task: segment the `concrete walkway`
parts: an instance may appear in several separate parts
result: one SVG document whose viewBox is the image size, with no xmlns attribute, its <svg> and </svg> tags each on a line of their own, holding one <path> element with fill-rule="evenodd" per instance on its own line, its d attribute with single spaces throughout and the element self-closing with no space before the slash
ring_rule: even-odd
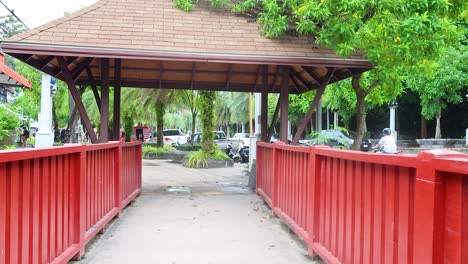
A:
<svg viewBox="0 0 468 264">
<path fill-rule="evenodd" d="M 143 160 L 143 193 L 133 204 L 126 209 L 121 218 L 114 221 L 106 228 L 104 234 L 96 238 L 89 246 L 83 260 L 74 263 L 86 264 L 129 263 L 180 264 L 228 264 L 273 263 L 281 264 L 288 263 L 300 264 L 305 263 L 322 263 L 308 258 L 306 247 L 295 235 L 290 233 L 288 229 L 279 219 L 272 217 L 271 212 L 259 197 L 246 188 L 247 178 L 244 165 L 236 164 L 234 168 L 212 169 L 189 169 L 167 161 L 157 161 Z"/>
</svg>

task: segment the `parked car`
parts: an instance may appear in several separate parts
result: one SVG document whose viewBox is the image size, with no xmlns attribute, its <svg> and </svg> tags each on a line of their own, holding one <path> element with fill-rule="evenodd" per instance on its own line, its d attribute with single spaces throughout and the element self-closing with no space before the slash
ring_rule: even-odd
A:
<svg viewBox="0 0 468 264">
<path fill-rule="evenodd" d="M 317 145 L 327 145 L 332 147 L 343 148 L 350 148 L 354 142 L 354 140 L 347 136 L 343 131 L 334 129 L 329 129 L 331 130 L 323 130 L 317 133 L 314 136 L 312 140 L 312 144 Z"/>
<path fill-rule="evenodd" d="M 179 129 L 165 129 L 167 130 L 163 130 L 163 141 L 165 145 L 177 145 L 186 144 L 187 142 L 187 136 L 182 133 Z"/>
<path fill-rule="evenodd" d="M 214 136 L 215 134 L 214 141 L 216 143 L 222 141 L 226 141 L 226 136 L 224 132 L 222 131 L 214 131 Z M 197 144 L 201 143 L 201 137 L 202 133 L 200 132 L 196 133 L 194 133 L 192 139 L 192 144 Z"/>
<path fill-rule="evenodd" d="M 248 133 L 235 133 L 233 137 L 228 140 L 241 141 L 242 141 L 245 146 L 250 146 L 250 134 Z"/>
</svg>

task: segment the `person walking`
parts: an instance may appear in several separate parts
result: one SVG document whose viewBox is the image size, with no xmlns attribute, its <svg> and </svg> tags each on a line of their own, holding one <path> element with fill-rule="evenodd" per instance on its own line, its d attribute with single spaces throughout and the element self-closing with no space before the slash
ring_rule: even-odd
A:
<svg viewBox="0 0 468 264">
<path fill-rule="evenodd" d="M 22 144 L 25 149 L 27 146 L 27 140 L 29 137 L 29 133 L 28 129 L 24 126 L 21 128 L 23 129 L 21 134 Z"/>
</svg>

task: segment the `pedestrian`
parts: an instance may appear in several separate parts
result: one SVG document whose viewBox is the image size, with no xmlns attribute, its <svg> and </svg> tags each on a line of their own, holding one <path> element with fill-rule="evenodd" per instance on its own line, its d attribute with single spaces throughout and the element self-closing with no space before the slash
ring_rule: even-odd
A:
<svg viewBox="0 0 468 264">
<path fill-rule="evenodd" d="M 65 128 L 62 128 L 60 132 L 60 141 L 63 143 L 65 143 L 65 138 L 66 132 Z"/>
<path fill-rule="evenodd" d="M 27 140 L 29 137 L 29 133 L 28 129 L 24 126 L 21 128 L 23 129 L 21 134 L 22 144 L 25 149 L 27 146 Z"/>
<path fill-rule="evenodd" d="M 121 131 L 120 138 L 118 139 L 122 142 L 125 142 L 125 132 L 123 131 Z"/>
</svg>

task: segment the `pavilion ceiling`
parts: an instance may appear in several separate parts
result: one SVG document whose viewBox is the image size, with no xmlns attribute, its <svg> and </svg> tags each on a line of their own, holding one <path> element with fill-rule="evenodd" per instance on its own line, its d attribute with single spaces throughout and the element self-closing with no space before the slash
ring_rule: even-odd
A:
<svg viewBox="0 0 468 264">
<path fill-rule="evenodd" d="M 173 61 L 150 59 L 115 58 L 110 60 L 108 71 L 111 86 L 144 88 L 179 89 L 208 90 L 243 92 L 261 92 L 261 64 L 246 64 L 222 62 L 190 61 Z M 300 94 L 317 88 L 326 76 L 327 68 L 336 68 L 330 82 L 331 83 L 347 78 L 367 70 L 368 68 L 335 67 L 331 65 L 312 66 L 289 65 L 289 93 L 294 94 Z M 101 75 L 100 58 L 92 57 L 63 56 L 77 85 L 85 85 L 101 86 Z M 57 78 L 64 80 L 63 75 L 56 55 L 19 54 L 11 53 L 12 55 L 36 68 Z M 280 82 L 278 65 L 269 65 L 268 74 L 269 93 L 279 93 Z M 118 71 L 120 75 L 120 80 L 115 78 Z M 116 61 L 120 61 L 116 66 Z"/>
</svg>

